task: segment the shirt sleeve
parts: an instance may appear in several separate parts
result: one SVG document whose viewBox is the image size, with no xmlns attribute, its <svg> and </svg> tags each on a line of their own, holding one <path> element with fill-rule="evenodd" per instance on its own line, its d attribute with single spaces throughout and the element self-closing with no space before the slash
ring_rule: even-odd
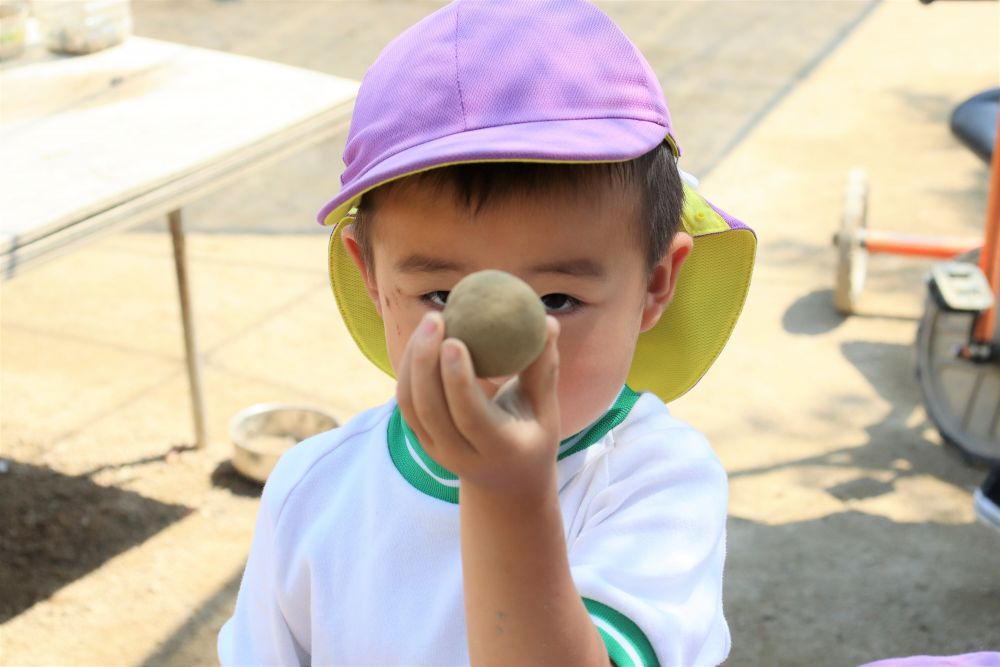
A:
<svg viewBox="0 0 1000 667">
<path fill-rule="evenodd" d="M 264 490 L 250 552 L 239 590 L 233 616 L 225 623 L 218 637 L 217 647 L 220 664 L 224 666 L 303 665 L 310 663 L 308 652 L 296 641 L 279 604 L 277 574 L 279 570 L 278 555 L 274 538 L 276 517 L 285 493 L 280 491 L 277 476 L 273 473 Z"/>
<path fill-rule="evenodd" d="M 595 478 L 596 491 L 589 495 L 582 526 L 568 547 L 572 574 L 584 602 L 607 647 L 611 660 L 618 666 L 671 666 L 698 667 L 722 663 L 729 653 L 730 635 L 722 610 L 722 580 L 725 552 L 725 529 L 728 495 L 726 473 L 702 434 L 691 428 L 672 428 L 646 434 L 633 442 L 617 445 L 597 464 L 604 467 Z"/>
</svg>

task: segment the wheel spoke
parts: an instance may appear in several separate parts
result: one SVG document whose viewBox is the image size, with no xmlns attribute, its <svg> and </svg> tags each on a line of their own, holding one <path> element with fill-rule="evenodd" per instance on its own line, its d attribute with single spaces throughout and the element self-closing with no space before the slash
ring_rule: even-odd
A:
<svg viewBox="0 0 1000 667">
<path fill-rule="evenodd" d="M 1000 426 L 1000 392 L 998 392 L 997 401 L 993 411 L 993 417 L 988 434 L 990 436 L 1000 440 L 1000 429 L 997 428 Z"/>
<path fill-rule="evenodd" d="M 975 373 L 975 383 L 973 387 L 971 395 L 966 405 L 962 420 L 962 426 L 964 430 L 969 430 L 969 426 L 975 405 L 976 405 L 980 390 L 986 373 L 980 372 Z"/>
</svg>

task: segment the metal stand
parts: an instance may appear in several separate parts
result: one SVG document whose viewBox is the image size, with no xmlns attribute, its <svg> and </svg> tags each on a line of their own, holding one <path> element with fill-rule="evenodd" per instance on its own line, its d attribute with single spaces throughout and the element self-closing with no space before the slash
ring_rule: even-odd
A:
<svg viewBox="0 0 1000 667">
<path fill-rule="evenodd" d="M 927 412 L 945 440 L 959 448 L 966 458 L 993 466 L 1000 466 L 1000 363 L 989 359 L 966 358 L 959 352 L 969 344 L 974 323 L 981 314 L 974 312 L 950 310 L 940 304 L 938 298 L 931 294 L 926 300 L 925 311 L 918 327 L 916 346 L 917 356 L 917 372 Z M 974 264 L 979 261 L 980 252 L 976 250 L 958 257 L 956 261 Z"/>
<path fill-rule="evenodd" d="M 172 239 L 180 305 L 183 325 L 187 367 L 192 403 L 196 444 L 197 448 L 203 448 L 207 442 L 205 413 L 202 386 L 201 365 L 197 347 L 191 301 L 188 288 L 187 269 L 184 234 L 181 213 L 178 208 L 168 214 L 169 227 Z"/>
</svg>

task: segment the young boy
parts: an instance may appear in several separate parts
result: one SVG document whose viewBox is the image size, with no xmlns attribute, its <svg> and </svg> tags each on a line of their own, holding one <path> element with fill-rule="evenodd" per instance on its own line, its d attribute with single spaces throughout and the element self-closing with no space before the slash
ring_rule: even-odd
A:
<svg viewBox="0 0 1000 667">
<path fill-rule="evenodd" d="M 671 415 L 664 405 L 696 384 L 727 341 L 746 296 L 755 248 L 754 233 L 682 185 L 666 102 L 647 62 L 609 19 L 587 2 L 464 2 L 459 0 L 421 21 L 386 47 L 361 84 L 347 148 L 341 191 L 318 215 L 333 231 L 330 248 L 331 280 L 343 318 L 360 348 L 377 366 L 399 379 L 396 400 L 357 416 L 344 426 L 301 443 L 284 455 L 267 483 L 234 615 L 219 633 L 222 664 L 431 665 L 716 665 L 727 657 L 730 641 L 721 601 L 727 493 L 725 472 L 701 433 Z M 506 270 L 531 284 L 549 313 L 547 345 L 539 358 L 516 378 L 476 379 L 464 344 L 445 337 L 440 312 L 453 285 L 468 273 L 487 268 Z M 491 399 L 506 379 L 516 398 L 502 407 Z"/>
</svg>

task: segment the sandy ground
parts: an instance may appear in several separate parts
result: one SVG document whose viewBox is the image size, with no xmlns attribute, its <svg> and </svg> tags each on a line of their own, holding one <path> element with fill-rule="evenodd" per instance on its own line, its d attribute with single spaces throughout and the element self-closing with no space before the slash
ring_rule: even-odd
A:
<svg viewBox="0 0 1000 667">
<path fill-rule="evenodd" d="M 938 3 L 898 2 L 614 2 L 602 4 L 648 55 L 664 84 L 691 171 L 705 178 L 700 189 L 759 230 L 760 247 L 753 289 L 734 339 L 703 383 L 671 407 L 710 436 L 732 480 L 725 601 L 734 639 L 732 665 L 853 665 L 884 656 L 1000 649 L 1000 537 L 973 522 L 970 493 L 984 474 L 943 445 L 927 419 L 914 378 L 913 339 L 921 311 L 927 262 L 885 257 L 874 259 L 861 316 L 838 317 L 829 305 L 834 256 L 830 246 L 847 169 L 863 165 L 872 179 L 870 224 L 886 229 L 975 235 L 983 219 L 987 170 L 948 135 L 946 118 L 956 103 L 1000 79 L 997 3 Z M 349 343 L 325 281 L 325 239 L 313 233 L 312 213 L 335 185 L 341 137 L 188 207 L 191 259 L 209 410 L 210 447 L 193 450 L 169 240 L 156 225 L 101 241 L 3 284 L 0 388 L 2 425 L 0 501 L 0 663 L 6 665 L 212 665 L 215 634 L 231 609 L 252 531 L 260 490 L 232 472 L 226 428 L 231 415 L 257 401 L 285 401 L 321 405 L 342 421 L 392 394 L 392 382 L 371 369 Z M 417 2 L 134 2 L 137 32 L 358 78 L 385 41 L 439 5 Z"/>
</svg>

